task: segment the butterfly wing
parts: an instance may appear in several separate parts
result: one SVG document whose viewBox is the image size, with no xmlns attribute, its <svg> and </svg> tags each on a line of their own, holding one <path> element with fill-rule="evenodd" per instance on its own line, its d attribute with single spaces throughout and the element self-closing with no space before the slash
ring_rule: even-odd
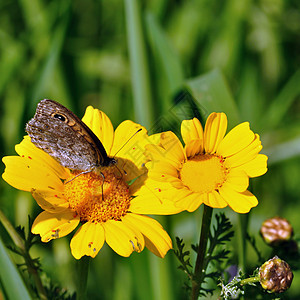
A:
<svg viewBox="0 0 300 300">
<path fill-rule="evenodd" d="M 46 152 L 53 157 L 63 166 L 72 170 L 88 171 L 101 166 L 108 166 L 113 159 L 108 157 L 106 152 L 101 142 L 91 130 L 74 114 L 64 106 L 52 100 L 45 99 L 39 102 L 35 115 L 26 125 L 26 131 L 30 137 L 33 144 Z"/>
</svg>

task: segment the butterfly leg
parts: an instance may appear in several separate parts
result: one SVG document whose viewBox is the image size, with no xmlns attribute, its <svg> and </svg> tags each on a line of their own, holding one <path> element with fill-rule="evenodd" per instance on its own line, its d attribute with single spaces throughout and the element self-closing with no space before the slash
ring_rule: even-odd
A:
<svg viewBox="0 0 300 300">
<path fill-rule="evenodd" d="M 117 165 L 115 165 L 115 166 L 118 171 L 120 175 L 120 178 L 117 179 L 121 180 L 123 178 L 123 174 L 120 169 L 119 169 Z M 127 175 L 127 173 L 124 169 L 124 174 Z"/>
<path fill-rule="evenodd" d="M 99 173 L 101 174 L 103 181 L 101 186 L 102 192 L 102 200 L 104 200 L 104 191 L 103 186 L 105 181 L 105 177 L 103 173 L 101 172 Z"/>
<path fill-rule="evenodd" d="M 83 174 L 86 174 L 91 172 L 94 170 L 87 170 L 89 171 L 85 171 L 78 174 L 71 179 L 65 182 L 65 184 L 66 184 L 72 181 L 79 176 Z"/>
</svg>

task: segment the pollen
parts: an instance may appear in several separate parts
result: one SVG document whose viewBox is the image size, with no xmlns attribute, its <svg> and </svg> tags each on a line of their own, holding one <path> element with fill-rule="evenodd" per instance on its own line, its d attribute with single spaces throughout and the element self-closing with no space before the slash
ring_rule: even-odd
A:
<svg viewBox="0 0 300 300">
<path fill-rule="evenodd" d="M 80 218 L 81 222 L 105 222 L 109 220 L 120 220 L 128 211 L 130 204 L 131 197 L 129 191 L 128 185 L 120 176 L 115 174 L 115 166 L 102 168 L 99 173 L 91 172 L 84 174 L 80 174 L 80 172 L 76 172 L 72 173 L 72 177 L 66 181 L 65 186 L 64 195 L 69 202 L 70 208 L 72 208 Z"/>
<path fill-rule="evenodd" d="M 226 180 L 228 169 L 224 165 L 224 160 L 222 157 L 212 154 L 199 154 L 185 162 L 180 170 L 179 175 L 184 185 L 194 192 L 203 193 L 207 193 L 220 188 Z"/>
</svg>

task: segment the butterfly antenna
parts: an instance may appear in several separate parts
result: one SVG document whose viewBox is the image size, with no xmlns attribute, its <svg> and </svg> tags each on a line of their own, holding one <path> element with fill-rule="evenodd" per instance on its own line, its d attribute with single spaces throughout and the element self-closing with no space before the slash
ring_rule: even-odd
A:
<svg viewBox="0 0 300 300">
<path fill-rule="evenodd" d="M 118 151 L 114 154 L 113 158 L 115 158 L 115 157 L 124 147 L 136 134 L 142 130 L 142 128 L 139 129 L 126 141 Z"/>
</svg>

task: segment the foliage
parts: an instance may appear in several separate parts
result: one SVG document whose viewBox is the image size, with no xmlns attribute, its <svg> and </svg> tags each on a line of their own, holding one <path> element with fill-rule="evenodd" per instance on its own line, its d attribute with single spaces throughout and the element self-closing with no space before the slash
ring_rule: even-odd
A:
<svg viewBox="0 0 300 300">
<path fill-rule="evenodd" d="M 22 271 L 22 273 L 28 272 L 28 278 L 30 282 L 30 285 L 36 298 L 44 299 L 43 296 L 45 296 L 49 299 L 64 300 L 62 299 L 69 300 L 76 299 L 75 293 L 70 296 L 68 290 L 62 289 L 50 279 L 46 277 L 48 276 L 42 271 L 41 265 L 40 258 L 32 258 L 29 252 L 33 245 L 38 244 L 38 236 L 32 234 L 30 230 L 25 231 L 25 227 L 18 226 L 16 228 L 16 232 L 19 236 L 23 242 L 24 247 L 21 247 L 9 245 L 6 247 L 10 250 L 23 258 L 24 262 L 17 264 L 18 268 Z M 33 221 L 29 215 L 28 220 L 28 228 L 31 228 Z M 38 281 L 41 277 L 42 282 Z M 42 289 L 42 295 L 39 289 Z"/>
<path fill-rule="evenodd" d="M 221 264 L 225 260 L 229 257 L 230 251 L 220 246 L 224 246 L 226 242 L 230 241 L 234 234 L 232 230 L 232 225 L 229 220 L 224 213 L 221 213 L 216 215 L 215 214 L 216 222 L 211 231 L 209 231 L 209 246 L 206 252 L 205 258 L 203 266 L 203 270 L 206 270 L 203 275 L 202 279 L 202 283 L 206 283 L 206 279 L 213 279 L 216 283 L 221 275 L 220 269 L 217 269 L 214 271 L 207 272 L 210 263 L 216 266 Z M 190 285 L 192 280 L 196 280 L 195 273 L 192 269 L 192 265 L 190 261 L 190 251 L 184 250 L 185 245 L 182 239 L 176 237 L 177 250 L 174 251 L 175 254 L 180 262 L 180 266 L 178 268 L 184 271 L 187 275 L 190 281 L 187 285 L 190 289 L 189 285 Z M 206 288 L 201 286 L 200 293 L 201 296 L 204 296 L 208 294 L 213 294 L 214 289 Z M 199 252 L 199 245 L 191 245 L 192 249 L 197 253 Z"/>
<path fill-rule="evenodd" d="M 269 172 L 261 179 L 255 179 L 252 187 L 260 202 L 250 215 L 248 233 L 251 237 L 247 248 L 246 265 L 247 271 L 257 265 L 258 253 L 267 259 L 273 250 L 266 246 L 258 236 L 259 227 L 264 219 L 277 215 L 287 218 L 295 228 L 296 240 L 299 236 L 300 152 L 299 101 L 300 30 L 299 1 L 283 0 L 176 1 L 158 0 L 149 1 L 43 0 L 29 0 L 17 1 L 3 0 L 0 5 L 0 121 L 1 125 L 0 140 L 1 156 L 14 154 L 14 145 L 20 142 L 25 133 L 24 125 L 33 115 L 37 102 L 43 98 L 51 98 L 62 103 L 81 117 L 87 104 L 100 108 L 109 115 L 115 126 L 125 119 L 139 121 L 153 132 L 173 129 L 175 124 L 191 114 L 185 110 L 184 101 L 176 101 L 188 90 L 204 119 L 212 110 L 226 112 L 232 128 L 238 121 L 249 121 L 252 129 L 261 136 L 265 154 L 269 156 Z M 91 265 L 88 297 L 97 299 L 144 299 L 182 299 L 184 294 L 176 282 L 182 279 L 170 254 L 163 260 L 155 259 L 146 252 L 125 261 L 104 248 Z M 71 275 L 75 272 L 67 237 L 48 244 L 35 244 L 29 249 L 41 260 L 33 262 L 36 268 L 41 263 L 46 274 L 72 293 L 77 285 Z M 26 224 L 27 215 L 36 216 L 40 210 L 28 193 L 18 192 L 1 180 L 0 191 L 0 206 L 13 224 Z M 199 228 L 196 215 L 180 214 L 165 220 L 168 232 L 185 237 L 184 244 L 195 244 L 199 233 L 192 232 L 190 228 Z M 296 272 L 293 286 L 286 294 L 286 299 L 299 299 L 299 273 Z M 233 248 L 232 259 L 238 264 L 239 257 L 237 240 L 233 239 L 230 244 Z M 237 218 L 229 210 L 224 209 L 235 231 L 239 229 Z M 10 241 L 5 230 L 0 227 L 1 240 L 6 244 Z M 144 43 L 139 49 L 143 55 L 132 55 L 129 49 Z M 130 2 L 138 3 L 134 15 L 128 16 Z M 188 254 L 181 248 L 183 263 L 192 272 L 187 262 Z M 128 27 L 141 31 L 133 40 Z M 1 265 L 3 274 L 8 274 L 8 266 Z M 132 66 L 135 61 L 136 73 L 131 76 Z M 144 98 L 151 103 L 144 107 Z M 294 266 L 300 265 L 296 256 Z M 142 65 L 138 60 L 142 57 Z"/>
</svg>

